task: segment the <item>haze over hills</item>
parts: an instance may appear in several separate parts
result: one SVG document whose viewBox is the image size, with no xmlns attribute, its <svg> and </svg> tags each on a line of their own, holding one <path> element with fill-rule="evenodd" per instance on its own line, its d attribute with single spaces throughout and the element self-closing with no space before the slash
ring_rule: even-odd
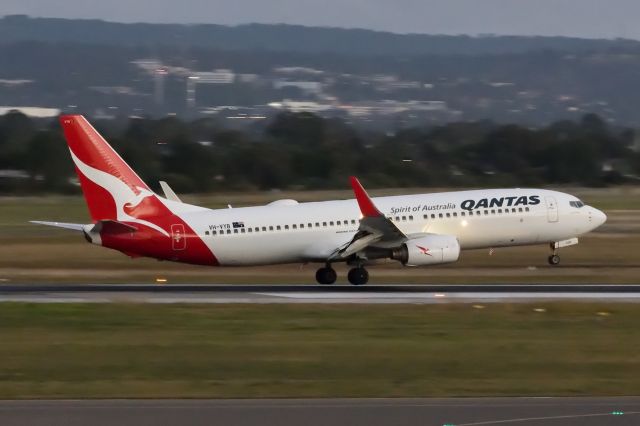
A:
<svg viewBox="0 0 640 426">
<path fill-rule="evenodd" d="M 50 115 L 62 111 L 105 117 L 136 115 L 162 116 L 171 113 L 190 117 L 215 116 L 229 125 L 252 124 L 286 110 L 312 112 L 328 117 L 338 117 L 370 127 L 397 128 L 439 124 L 454 121 L 490 120 L 540 126 L 562 119 L 579 119 L 583 114 L 596 113 L 612 124 L 638 127 L 640 122 L 640 42 L 632 40 L 601 40 L 560 37 L 488 36 L 479 37 L 384 33 L 366 30 L 254 24 L 237 26 L 160 24 L 124 24 L 93 20 L 38 18 L 17 15 L 0 18 L 0 70 L 0 106 L 34 106 L 51 108 Z"/>
<path fill-rule="evenodd" d="M 33 18 L 23 15 L 11 15 L 0 19 L 0 43 L 10 43 L 24 41 L 69 42 L 126 46 L 188 46 L 235 50 L 240 49 L 312 53 L 327 53 L 373 55 L 469 55 L 519 53 L 535 50 L 550 50 L 580 52 L 618 48 L 640 48 L 640 41 L 622 39 L 614 40 L 540 36 L 458 36 L 419 34 L 400 34 L 360 29 L 309 27 L 292 25 L 252 24 L 233 26 L 210 24 L 187 25 L 176 24 L 117 23 L 98 20 L 63 19 L 57 18 Z"/>
</svg>

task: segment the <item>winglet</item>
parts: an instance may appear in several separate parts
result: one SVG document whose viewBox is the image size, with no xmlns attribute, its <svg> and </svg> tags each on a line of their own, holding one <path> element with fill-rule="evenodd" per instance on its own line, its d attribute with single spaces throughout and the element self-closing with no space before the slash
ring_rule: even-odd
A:
<svg viewBox="0 0 640 426">
<path fill-rule="evenodd" d="M 380 217 L 384 215 L 380 212 L 374 204 L 364 188 L 356 177 L 350 176 L 350 182 L 352 187 L 361 212 L 364 217 Z"/>
<path fill-rule="evenodd" d="M 165 181 L 159 181 L 159 183 L 161 187 L 166 198 L 173 201 L 180 202 L 181 204 L 181 200 Z"/>
</svg>

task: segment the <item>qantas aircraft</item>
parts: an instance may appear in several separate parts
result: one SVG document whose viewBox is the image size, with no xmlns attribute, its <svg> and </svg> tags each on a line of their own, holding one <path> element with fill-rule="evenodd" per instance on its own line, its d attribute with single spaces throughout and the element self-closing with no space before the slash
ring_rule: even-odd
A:
<svg viewBox="0 0 640 426">
<path fill-rule="evenodd" d="M 364 266 L 376 259 L 392 259 L 408 266 L 436 265 L 458 261 L 460 250 L 541 244 L 549 244 L 551 251 L 548 260 L 551 265 L 559 264 L 558 248 L 578 244 L 578 236 L 589 232 L 606 222 L 606 215 L 569 194 L 543 189 L 492 189 L 370 198 L 358 179 L 350 177 L 355 199 L 301 203 L 288 199 L 275 201 L 264 206 L 212 210 L 182 202 L 165 182 L 160 182 L 165 196 L 155 194 L 81 115 L 63 115 L 60 120 L 92 220 L 91 224 L 79 224 L 38 221 L 34 223 L 80 231 L 90 243 L 117 250 L 133 257 L 145 256 L 163 260 L 213 266 L 234 266 L 316 262 L 324 265 L 317 270 L 316 279 L 319 284 L 332 284 L 338 279 L 332 263 L 345 262 L 354 267 L 348 273 L 349 282 L 356 285 L 368 283 L 368 273 Z"/>
</svg>

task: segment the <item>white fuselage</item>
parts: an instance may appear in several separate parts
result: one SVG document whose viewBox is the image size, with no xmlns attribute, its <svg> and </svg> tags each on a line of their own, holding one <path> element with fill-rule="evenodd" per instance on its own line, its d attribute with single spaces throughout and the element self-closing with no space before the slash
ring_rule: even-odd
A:
<svg viewBox="0 0 640 426">
<path fill-rule="evenodd" d="M 424 233 L 452 235 L 458 239 L 461 249 L 471 249 L 551 243 L 577 237 L 594 229 L 606 221 L 604 213 L 590 206 L 575 207 L 576 197 L 561 192 L 537 189 L 494 189 L 380 197 L 372 199 L 380 211 L 386 216 L 407 236 Z M 336 249 L 348 243 L 357 231 L 361 214 L 356 199 L 319 202 L 297 203 L 292 200 L 283 200 L 264 206 L 211 210 L 183 205 L 180 215 L 202 239 L 214 254 L 221 266 L 242 265 L 255 265 L 315 261 L 324 262 Z"/>
</svg>

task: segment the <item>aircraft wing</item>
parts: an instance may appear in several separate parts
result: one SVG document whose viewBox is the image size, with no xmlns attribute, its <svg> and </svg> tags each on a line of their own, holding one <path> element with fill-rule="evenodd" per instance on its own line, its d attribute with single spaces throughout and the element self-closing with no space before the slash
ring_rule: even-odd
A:
<svg viewBox="0 0 640 426">
<path fill-rule="evenodd" d="M 341 258 L 345 258 L 371 245 L 397 245 L 409 239 L 392 221 L 379 211 L 357 178 L 352 176 L 350 179 L 351 184 L 362 215 L 358 231 L 350 242 L 337 250 L 332 254 L 331 259 Z"/>
</svg>

